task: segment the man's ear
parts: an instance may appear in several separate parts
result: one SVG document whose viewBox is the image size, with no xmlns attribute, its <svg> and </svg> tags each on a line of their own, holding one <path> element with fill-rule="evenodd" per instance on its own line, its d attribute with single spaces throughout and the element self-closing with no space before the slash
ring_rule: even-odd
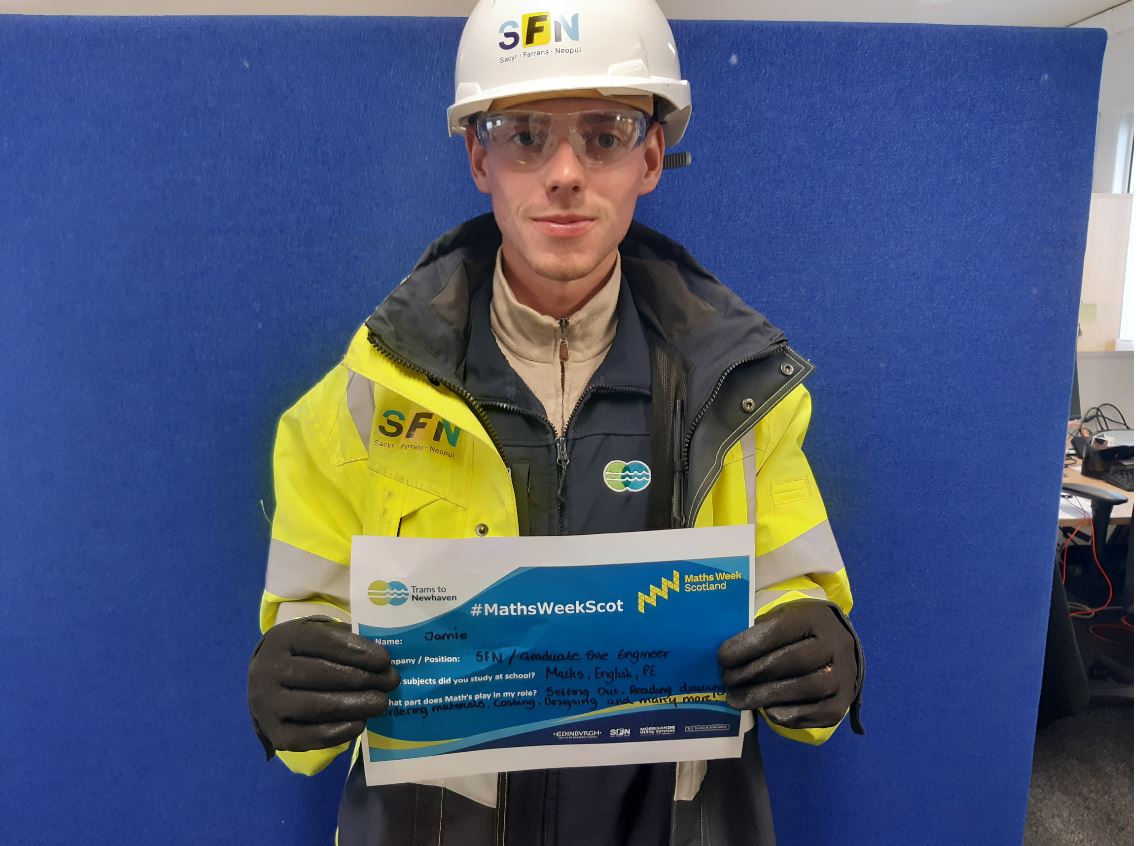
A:
<svg viewBox="0 0 1141 846">
<path fill-rule="evenodd" d="M 465 140 L 469 158 L 470 170 L 473 181 L 478 190 L 486 194 L 490 194 L 489 180 L 486 168 L 487 152 L 479 142 L 474 126 L 467 126 Z"/>
<path fill-rule="evenodd" d="M 654 122 L 648 130 L 646 138 L 641 146 L 645 169 L 638 196 L 644 196 L 654 191 L 660 180 L 663 171 L 665 144 L 664 133 L 661 124 Z"/>
</svg>

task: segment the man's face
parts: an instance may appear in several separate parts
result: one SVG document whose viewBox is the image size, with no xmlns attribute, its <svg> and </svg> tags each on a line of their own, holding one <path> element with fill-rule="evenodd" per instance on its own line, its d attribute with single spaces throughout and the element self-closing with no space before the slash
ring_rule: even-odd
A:
<svg viewBox="0 0 1141 846">
<path fill-rule="evenodd" d="M 509 266 L 525 266 L 540 277 L 558 282 L 581 280 L 610 260 L 630 227 L 638 197 L 653 192 L 661 175 L 665 137 L 659 125 L 652 124 L 643 143 L 616 162 L 601 166 L 583 165 L 566 139 L 561 141 L 550 159 L 534 169 L 526 169 L 489 154 L 480 144 L 472 127 L 466 133 L 473 180 L 479 190 L 491 196 L 494 215 L 503 237 L 504 257 Z M 512 111 L 525 110 L 562 114 L 584 110 L 626 108 L 602 99 L 546 99 L 512 107 Z"/>
</svg>

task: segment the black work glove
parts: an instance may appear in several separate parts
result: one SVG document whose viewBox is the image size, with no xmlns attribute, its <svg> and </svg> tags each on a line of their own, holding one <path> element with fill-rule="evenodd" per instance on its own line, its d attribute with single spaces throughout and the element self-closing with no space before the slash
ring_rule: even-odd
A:
<svg viewBox="0 0 1141 846">
<path fill-rule="evenodd" d="M 388 706 L 388 695 L 401 681 L 385 647 L 353 633 L 348 624 L 321 617 L 307 617 L 278 624 L 266 632 L 251 658 L 249 669 L 248 701 L 256 732 L 270 758 L 275 750 L 304 751 L 334 747 L 363 733 L 366 719 L 382 714 Z"/>
<path fill-rule="evenodd" d="M 793 729 L 836 726 L 851 705 L 852 729 L 860 734 L 864 733 L 858 714 L 859 697 L 863 680 L 863 653 L 859 640 L 846 616 L 831 602 L 810 599 L 788 602 L 763 615 L 749 628 L 724 642 L 718 652 L 728 705 L 741 710 L 763 709 L 772 722 Z"/>
</svg>

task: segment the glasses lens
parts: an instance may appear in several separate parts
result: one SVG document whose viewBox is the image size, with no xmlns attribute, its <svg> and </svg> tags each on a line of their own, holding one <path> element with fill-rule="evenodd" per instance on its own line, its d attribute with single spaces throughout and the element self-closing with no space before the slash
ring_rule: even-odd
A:
<svg viewBox="0 0 1141 846">
<path fill-rule="evenodd" d="M 485 114 L 477 124 L 478 135 L 485 148 L 503 160 L 525 166 L 540 165 L 549 158 L 563 137 L 567 137 L 581 162 L 592 165 L 605 165 L 616 161 L 626 155 L 644 139 L 649 119 L 641 112 L 604 110 L 594 110 L 562 114 L 522 111 Z"/>
<path fill-rule="evenodd" d="M 481 140 L 490 151 L 507 160 L 521 164 L 538 164 L 544 159 L 551 128 L 551 116 L 543 113 L 508 112 L 486 115 L 479 124 Z"/>
<path fill-rule="evenodd" d="M 615 161 L 629 153 L 643 139 L 646 123 L 645 116 L 622 112 L 596 111 L 578 113 L 574 133 L 581 139 L 582 149 L 580 155 L 586 161 L 593 164 L 606 164 Z"/>
</svg>

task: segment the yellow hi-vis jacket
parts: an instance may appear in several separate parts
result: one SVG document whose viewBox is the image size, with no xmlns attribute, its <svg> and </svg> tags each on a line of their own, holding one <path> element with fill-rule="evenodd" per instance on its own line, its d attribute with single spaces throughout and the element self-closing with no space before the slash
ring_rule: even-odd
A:
<svg viewBox="0 0 1141 846">
<path fill-rule="evenodd" d="M 365 325 L 356 333 L 342 361 L 280 418 L 274 452 L 276 508 L 260 622 L 263 631 L 282 621 L 321 613 L 347 622 L 351 538 L 356 534 L 443 538 L 518 535 L 519 529 L 511 477 L 494 440 L 469 403 L 451 387 L 377 350 Z M 711 477 L 700 481 L 706 493 L 688 524 L 699 527 L 748 523 L 755 512 L 756 542 L 756 612 L 759 616 L 784 603 L 811 598 L 832 601 L 847 615 L 853 604 L 849 583 L 814 476 L 801 448 L 811 416 L 811 398 L 802 383 L 812 366 L 789 350 L 800 374 L 772 396 L 726 450 Z M 459 439 L 456 456 L 446 462 L 428 450 L 368 450 L 381 409 L 401 409 L 409 418 L 420 412 L 472 436 Z M 325 750 L 277 753 L 291 771 L 317 774 L 347 748 L 348 744 Z M 827 740 L 837 728 L 790 729 L 768 721 L 772 729 L 786 738 L 815 745 Z M 623 267 L 634 274 L 636 265 L 623 254 Z"/>
</svg>

